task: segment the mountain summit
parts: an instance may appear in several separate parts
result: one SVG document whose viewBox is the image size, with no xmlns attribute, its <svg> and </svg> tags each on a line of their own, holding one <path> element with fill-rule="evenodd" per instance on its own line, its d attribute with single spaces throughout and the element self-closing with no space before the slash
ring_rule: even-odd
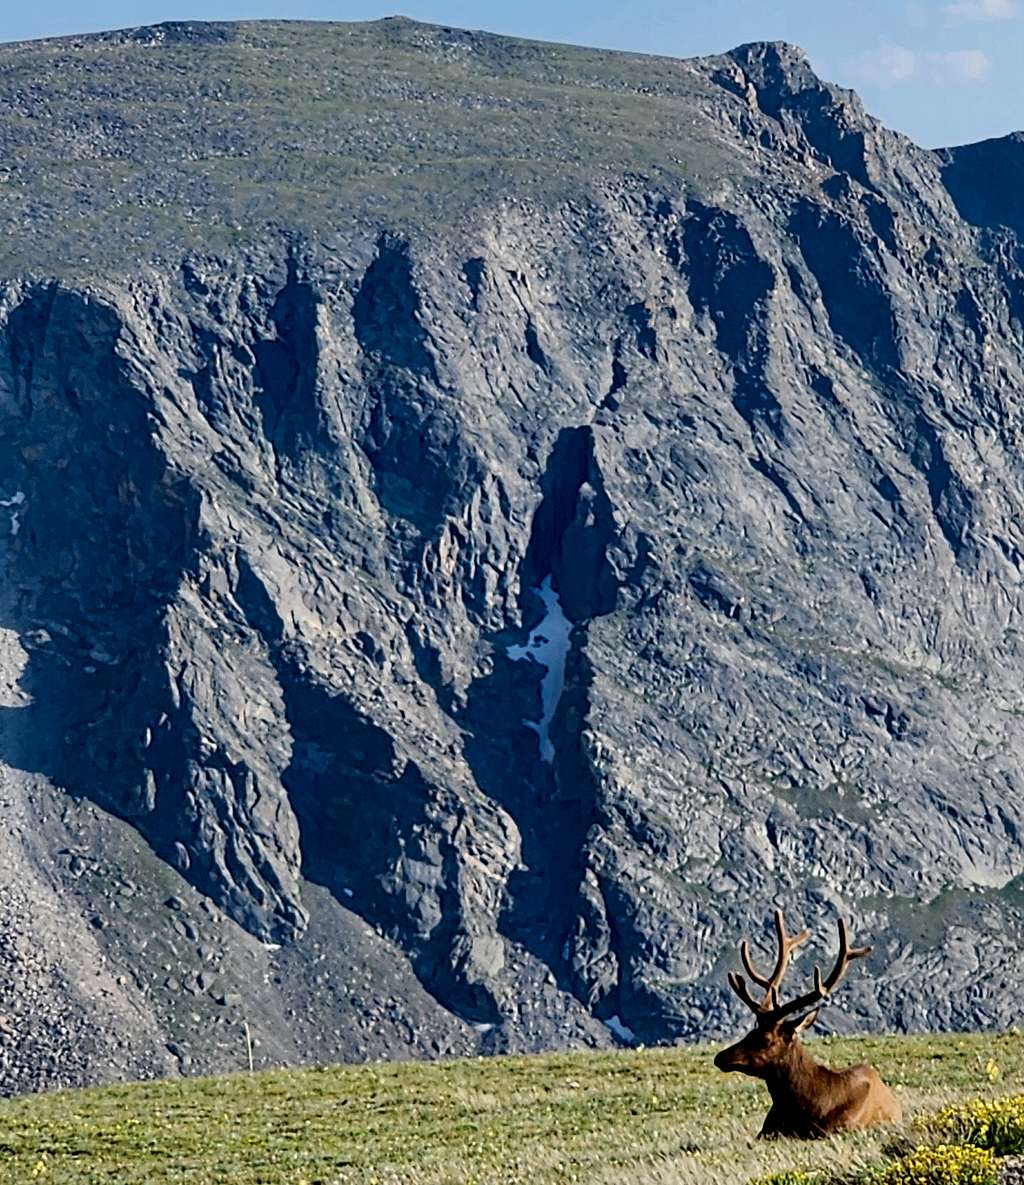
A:
<svg viewBox="0 0 1024 1185">
<path fill-rule="evenodd" d="M 546 45 L 392 19 L 368 24 L 183 24 L 0 47 L 0 564 L 0 871 L 0 1090 L 243 1066 L 250 1031 L 258 1064 L 713 1037 L 737 1025 L 723 976 L 736 940 L 777 903 L 824 935 L 828 916 L 851 916 L 878 960 L 828 1011 L 836 1028 L 985 1027 L 1017 1018 L 1024 868 L 1021 379 L 1024 344 L 1019 138 L 930 153 L 876 123 L 852 94 L 818 80 L 799 50 L 773 42 L 689 62 Z"/>
</svg>

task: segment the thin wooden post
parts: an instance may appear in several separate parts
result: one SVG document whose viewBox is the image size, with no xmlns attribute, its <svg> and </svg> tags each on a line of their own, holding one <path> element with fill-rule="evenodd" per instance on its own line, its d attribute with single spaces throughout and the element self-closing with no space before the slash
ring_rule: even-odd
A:
<svg viewBox="0 0 1024 1185">
<path fill-rule="evenodd" d="M 245 1034 L 247 1048 L 248 1062 L 248 1066 L 251 1074 L 254 1070 L 253 1048 L 251 1034 L 247 1020 L 243 1020 L 243 1026 Z"/>
</svg>

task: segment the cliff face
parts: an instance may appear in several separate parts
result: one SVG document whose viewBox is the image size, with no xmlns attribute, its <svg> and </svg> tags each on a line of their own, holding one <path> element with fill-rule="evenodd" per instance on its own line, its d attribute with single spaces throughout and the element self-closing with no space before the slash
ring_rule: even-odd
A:
<svg viewBox="0 0 1024 1185">
<path fill-rule="evenodd" d="M 51 115 L 24 143 L 8 213 L 0 350 L 0 561 L 0 783 L 9 826 L 0 837 L 0 1089 L 244 1064 L 243 1021 L 256 1034 L 258 1063 L 609 1043 L 626 1027 L 646 1042 L 730 1032 L 740 1021 L 722 983 L 736 940 L 780 904 L 813 927 L 823 957 L 836 913 L 850 915 L 876 954 L 828 1011 L 835 1028 L 986 1026 L 1016 1019 L 1024 862 L 1021 381 L 1024 311 L 1018 213 L 1003 179 L 1020 165 L 1017 139 L 932 154 L 883 129 L 786 45 L 748 45 L 716 59 L 676 62 L 546 47 L 394 21 L 371 26 L 176 26 L 0 51 L 11 58 L 6 139 L 24 136 L 17 98 Z M 272 66 L 304 47 L 314 65 L 307 105 L 280 109 Z M 92 230 L 114 183 L 134 188 L 121 235 Z M 79 186 L 75 210 L 43 188 L 57 144 Z M 56 82 L 71 73 L 95 88 L 73 115 Z M 169 89 L 166 124 L 136 100 L 156 80 Z M 352 93 L 378 97 L 358 128 Z M 529 170 L 507 130 L 533 137 Z"/>
</svg>

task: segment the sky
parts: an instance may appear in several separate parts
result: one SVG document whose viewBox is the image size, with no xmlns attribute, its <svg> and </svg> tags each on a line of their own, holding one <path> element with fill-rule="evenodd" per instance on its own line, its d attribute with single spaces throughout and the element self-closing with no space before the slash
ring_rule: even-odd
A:
<svg viewBox="0 0 1024 1185">
<path fill-rule="evenodd" d="M 554 41 L 683 57 L 718 52 L 752 40 L 787 40 L 804 48 L 820 76 L 857 90 L 871 113 L 926 147 L 961 144 L 1024 129 L 1024 0 L 630 0 L 326 0 L 36 0 L 36 4 L 0 0 L 0 41 L 21 40 L 184 19 L 230 20 L 257 19 L 365 20 L 398 13 L 420 20 Z"/>
</svg>

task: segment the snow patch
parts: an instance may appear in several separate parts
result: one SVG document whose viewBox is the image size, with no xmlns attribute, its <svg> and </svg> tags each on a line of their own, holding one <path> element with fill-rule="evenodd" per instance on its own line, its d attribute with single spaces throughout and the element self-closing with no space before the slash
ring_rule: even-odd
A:
<svg viewBox="0 0 1024 1185">
<path fill-rule="evenodd" d="M 20 529 L 20 520 L 21 508 L 27 499 L 23 491 L 17 491 L 10 499 L 0 499 L 0 508 L 10 509 L 10 532 L 11 537 L 16 537 Z"/>
<path fill-rule="evenodd" d="M 485 1035 L 491 1032 L 496 1026 L 492 1023 L 478 1022 L 471 1025 L 480 1035 Z"/>
<path fill-rule="evenodd" d="M 605 1026 L 621 1041 L 632 1044 L 635 1040 L 635 1035 L 633 1031 L 621 1021 L 617 1014 L 604 1021 Z"/>
<path fill-rule="evenodd" d="M 265 942 L 261 944 L 267 952 L 274 952 L 281 949 L 281 944 Z"/>
<path fill-rule="evenodd" d="M 542 761 L 553 763 L 554 747 L 550 739 L 549 731 L 564 687 L 566 659 L 569 651 L 572 624 L 563 612 L 559 597 L 552 586 L 550 574 L 538 589 L 534 590 L 544 604 L 546 611 L 544 618 L 531 632 L 525 645 L 512 645 L 507 648 L 507 654 L 514 661 L 529 659 L 545 667 L 546 672 L 542 681 L 542 716 L 539 722 L 524 720 L 523 724 L 539 736 Z"/>
</svg>

